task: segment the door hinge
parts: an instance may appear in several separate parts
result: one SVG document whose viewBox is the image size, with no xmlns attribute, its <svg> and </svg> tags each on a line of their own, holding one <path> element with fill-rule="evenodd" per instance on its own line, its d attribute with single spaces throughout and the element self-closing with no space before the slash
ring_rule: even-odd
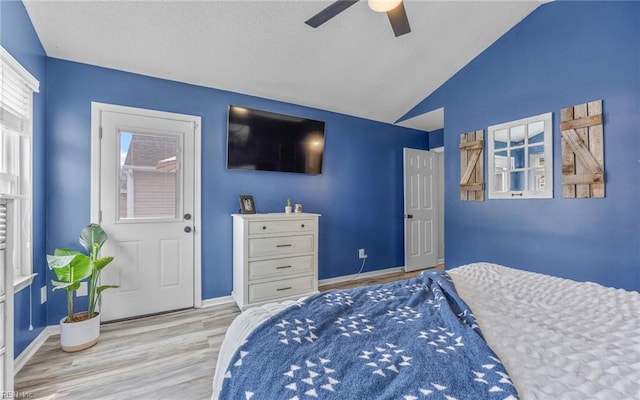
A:
<svg viewBox="0 0 640 400">
<path fill-rule="evenodd" d="M 102 210 L 100 210 L 99 213 L 99 223 L 103 222 L 102 221 Z"/>
<path fill-rule="evenodd" d="M 99 129 L 99 139 L 101 140 L 103 135 L 102 128 L 101 126 Z"/>
</svg>

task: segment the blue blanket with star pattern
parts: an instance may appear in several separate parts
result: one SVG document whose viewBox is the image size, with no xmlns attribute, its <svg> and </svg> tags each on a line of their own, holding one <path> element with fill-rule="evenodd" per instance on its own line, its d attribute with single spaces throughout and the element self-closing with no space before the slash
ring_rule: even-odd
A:
<svg viewBox="0 0 640 400">
<path fill-rule="evenodd" d="M 424 272 L 412 279 L 346 290 L 334 290 L 314 295 L 286 309 L 263 323 L 252 333 L 234 355 L 226 372 L 220 399 L 264 400 L 347 399 L 399 399 L 403 400 L 436 399 L 458 400 L 469 399 L 518 399 L 518 395 L 503 365 L 484 340 L 472 312 L 457 293 L 449 275 L 445 271 Z"/>
</svg>

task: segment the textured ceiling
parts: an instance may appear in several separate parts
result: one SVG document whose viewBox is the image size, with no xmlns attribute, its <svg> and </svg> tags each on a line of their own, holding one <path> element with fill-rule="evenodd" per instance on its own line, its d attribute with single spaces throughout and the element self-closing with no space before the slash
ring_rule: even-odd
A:
<svg viewBox="0 0 640 400">
<path fill-rule="evenodd" d="M 542 1 L 404 1 L 412 32 L 396 39 L 385 14 L 371 11 L 363 0 L 317 29 L 308 26 L 303 22 L 332 2 L 326 1 L 25 1 L 25 5 L 48 56 L 308 106 L 390 123 L 398 119 L 538 6 Z M 414 128 L 425 129 L 417 118 Z"/>
</svg>

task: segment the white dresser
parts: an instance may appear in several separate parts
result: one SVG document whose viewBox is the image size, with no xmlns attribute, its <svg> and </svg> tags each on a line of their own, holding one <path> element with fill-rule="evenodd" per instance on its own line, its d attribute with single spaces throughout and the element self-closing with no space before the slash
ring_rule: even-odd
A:
<svg viewBox="0 0 640 400">
<path fill-rule="evenodd" d="M 318 230 L 319 214 L 303 213 L 270 213 L 268 214 L 233 214 L 233 298 L 241 310 L 257 305 L 302 297 L 317 292 L 318 282 L 317 262 L 318 254 Z"/>
</svg>

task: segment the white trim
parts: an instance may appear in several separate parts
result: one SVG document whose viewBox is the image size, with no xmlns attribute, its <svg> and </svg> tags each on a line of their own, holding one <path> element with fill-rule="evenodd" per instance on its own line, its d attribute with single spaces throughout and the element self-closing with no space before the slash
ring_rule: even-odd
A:
<svg viewBox="0 0 640 400">
<path fill-rule="evenodd" d="M 120 113 L 190 122 L 194 124 L 194 205 L 193 215 L 194 261 L 194 297 L 193 301 L 195 309 L 202 307 L 202 295 L 201 282 L 202 278 L 201 243 L 202 237 L 200 233 L 201 219 L 201 116 L 181 114 L 163 111 L 137 108 L 97 102 L 91 102 L 91 200 L 90 205 L 92 222 L 100 223 L 100 168 L 101 164 L 100 153 L 101 120 L 102 112 L 116 112 Z"/>
<path fill-rule="evenodd" d="M 201 283 L 202 279 L 201 242 L 202 241 L 201 230 L 201 168 L 201 125 L 201 117 L 197 116 L 194 122 L 194 153 L 193 157 L 194 163 L 194 218 L 193 222 L 194 240 L 194 307 L 198 308 L 202 307 L 202 287 Z"/>
<path fill-rule="evenodd" d="M 39 350 L 49 337 L 60 333 L 60 329 L 59 325 L 46 326 L 40 333 L 21 353 L 21 354 L 16 357 L 14 361 L 14 373 L 16 374 L 20 371 L 37 352 Z"/>
<path fill-rule="evenodd" d="M 20 76 L 31 89 L 34 93 L 39 93 L 39 81 L 10 54 L 4 47 L 0 46 L 0 59 L 4 65 L 5 64 L 15 71 Z"/>
<path fill-rule="evenodd" d="M 438 264 L 443 264 L 445 263 L 445 259 L 443 258 L 439 259 L 438 260 Z"/>
<path fill-rule="evenodd" d="M 101 165 L 100 144 L 101 129 L 102 103 L 91 102 L 91 170 L 90 191 L 91 195 L 90 202 L 90 218 L 92 222 L 100 223 L 100 188 L 99 184 L 100 180 Z"/>
<path fill-rule="evenodd" d="M 200 302 L 200 306 L 195 308 L 205 308 L 223 305 L 234 304 L 236 303 L 234 301 L 231 295 L 227 296 L 224 296 L 213 298 L 203 300 Z"/>
<path fill-rule="evenodd" d="M 349 281 L 353 279 L 360 279 L 376 277 L 400 272 L 404 272 L 404 266 L 399 267 L 393 267 L 385 269 L 366 272 L 358 274 L 353 274 L 319 280 L 318 285 L 319 286 L 329 285 L 341 283 Z"/>
<path fill-rule="evenodd" d="M 15 373 L 17 374 L 24 365 L 30 360 L 49 337 L 60 333 L 60 325 L 51 325 L 44 328 L 44 329 L 15 360 Z M 358 274 L 354 274 L 325 279 L 319 281 L 319 286 L 326 285 L 335 284 L 349 281 L 355 278 L 360 279 L 382 276 L 405 271 L 403 266 L 367 272 Z M 200 305 L 195 308 L 206 308 L 231 304 L 236 304 L 230 295 L 201 300 Z"/>
<path fill-rule="evenodd" d="M 13 200 L 18 199 L 26 199 L 27 197 L 23 195 L 5 194 L 0 193 L 0 199 Z"/>
<path fill-rule="evenodd" d="M 34 277 L 38 275 L 37 273 L 33 273 L 28 275 L 14 276 L 14 294 L 17 293 L 32 284 Z"/>
<path fill-rule="evenodd" d="M 20 112 L 17 116 L 21 122 L 17 134 L 19 138 L 17 145 L 19 151 L 17 165 L 18 173 L 15 182 L 20 194 L 12 198 L 26 201 L 22 202 L 14 202 L 15 212 L 18 217 L 12 220 L 12 231 L 17 234 L 17 238 L 11 239 L 20 244 L 11 264 L 13 276 L 4 276 L 12 285 L 14 294 L 18 292 L 31 284 L 35 275 L 33 275 L 33 206 L 33 150 L 34 146 L 33 135 L 33 129 L 34 119 L 33 115 L 34 101 L 34 93 L 39 93 L 39 81 L 7 51 L 4 47 L 0 46 L 0 60 L 3 72 L 3 79 L 9 79 L 20 85 L 20 90 L 25 96 L 25 111 L 21 108 L 15 111 Z M 7 314 L 6 319 L 13 321 L 14 317 L 13 309 Z M 7 254 L 15 252 L 16 248 L 13 244 L 7 248 Z M 6 105 L 5 111 L 12 113 L 11 106 Z M 28 174 L 24 173 L 25 167 L 28 168 Z M 13 342 L 11 337 L 11 342 L 7 342 L 11 347 Z M 25 152 L 25 146 L 28 146 L 27 152 Z M 13 236 L 9 234 L 8 241 Z M 25 239 L 25 233 L 29 234 Z M 7 198 L 12 196 L 1 196 Z"/>
<path fill-rule="evenodd" d="M 444 146 L 439 146 L 441 147 L 437 147 L 429 149 L 429 151 L 432 151 L 436 153 L 443 153 L 444 151 Z"/>
</svg>

